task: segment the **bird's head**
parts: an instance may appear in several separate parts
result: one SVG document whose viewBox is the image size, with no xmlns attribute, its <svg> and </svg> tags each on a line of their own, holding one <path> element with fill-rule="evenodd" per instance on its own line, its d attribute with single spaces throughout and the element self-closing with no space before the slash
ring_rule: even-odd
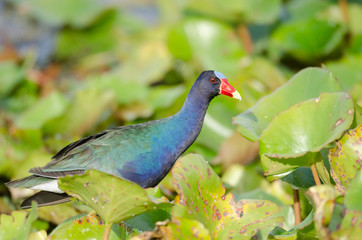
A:
<svg viewBox="0 0 362 240">
<path fill-rule="evenodd" d="M 199 90 L 203 92 L 212 98 L 216 96 L 221 94 L 224 95 L 241 100 L 241 97 L 238 91 L 228 83 L 227 78 L 221 73 L 216 71 L 210 70 L 209 71 L 205 71 L 201 73 L 197 80 L 199 86 Z"/>
</svg>

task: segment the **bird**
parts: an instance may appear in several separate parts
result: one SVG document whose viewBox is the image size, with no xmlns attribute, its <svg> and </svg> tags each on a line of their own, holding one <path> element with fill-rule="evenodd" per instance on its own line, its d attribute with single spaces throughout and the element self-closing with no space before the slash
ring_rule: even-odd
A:
<svg viewBox="0 0 362 240">
<path fill-rule="evenodd" d="M 197 138 L 202 128 L 204 118 L 209 104 L 213 98 L 219 95 L 224 95 L 241 100 L 239 92 L 229 84 L 227 79 L 222 73 L 212 70 L 208 70 L 201 73 L 192 86 L 181 109 L 174 115 L 160 119 L 132 125 L 114 127 L 79 140 L 66 146 L 53 156 L 51 161 L 43 167 L 34 167 L 29 170 L 30 176 L 6 183 L 6 187 L 19 188 L 27 188 L 41 191 L 24 200 L 20 207 L 24 209 L 31 207 L 31 202 L 36 201 L 39 206 L 46 206 L 70 201 L 70 196 L 59 188 L 57 179 L 64 176 L 81 175 L 88 170 L 93 169 L 131 181 L 144 188 L 154 187 L 165 177 L 181 154 L 185 152 Z"/>
</svg>

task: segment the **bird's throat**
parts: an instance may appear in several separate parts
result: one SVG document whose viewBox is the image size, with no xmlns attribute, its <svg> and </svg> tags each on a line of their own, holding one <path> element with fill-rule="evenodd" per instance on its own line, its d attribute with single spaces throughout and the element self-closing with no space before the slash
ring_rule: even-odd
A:
<svg viewBox="0 0 362 240">
<path fill-rule="evenodd" d="M 182 148 L 185 148 L 185 150 L 194 142 L 201 131 L 207 109 L 211 100 L 201 96 L 197 94 L 193 94 L 192 89 L 183 106 L 179 112 L 175 116 L 177 119 L 179 131 L 179 136 L 184 142 Z"/>
</svg>

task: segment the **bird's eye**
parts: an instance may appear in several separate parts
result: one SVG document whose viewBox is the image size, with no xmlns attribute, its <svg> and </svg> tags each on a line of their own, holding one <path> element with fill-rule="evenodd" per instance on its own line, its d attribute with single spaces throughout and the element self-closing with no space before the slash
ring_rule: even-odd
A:
<svg viewBox="0 0 362 240">
<path fill-rule="evenodd" d="M 216 81 L 216 79 L 215 78 L 211 78 L 210 81 L 210 83 L 215 83 Z"/>
</svg>

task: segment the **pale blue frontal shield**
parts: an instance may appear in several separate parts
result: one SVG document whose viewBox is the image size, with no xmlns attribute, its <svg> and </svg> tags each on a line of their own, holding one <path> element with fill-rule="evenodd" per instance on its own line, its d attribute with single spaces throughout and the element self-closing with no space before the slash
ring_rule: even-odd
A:
<svg viewBox="0 0 362 240">
<path fill-rule="evenodd" d="M 220 79 L 226 79 L 226 78 L 222 73 L 215 71 L 214 70 L 215 75 Z"/>
</svg>

